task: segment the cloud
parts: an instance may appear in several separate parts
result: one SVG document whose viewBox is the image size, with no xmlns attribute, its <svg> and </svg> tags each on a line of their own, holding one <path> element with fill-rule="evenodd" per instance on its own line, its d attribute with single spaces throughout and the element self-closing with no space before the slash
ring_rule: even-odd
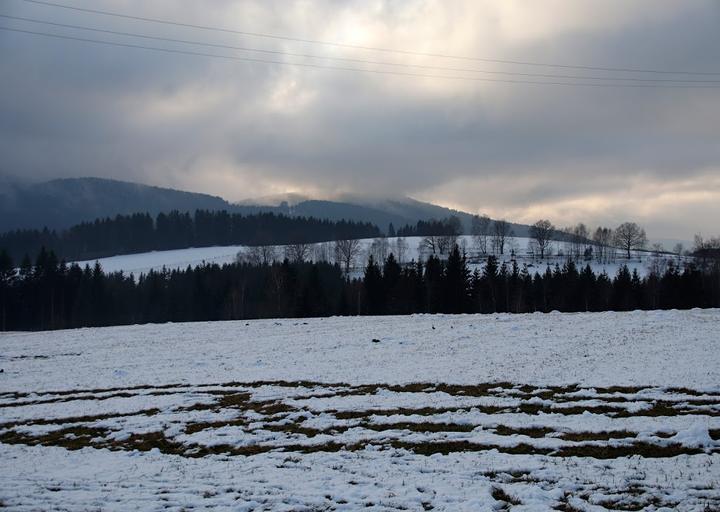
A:
<svg viewBox="0 0 720 512">
<path fill-rule="evenodd" d="M 482 71 L 487 73 L 409 68 L 245 52 L 74 31 L 5 20 L 4 26 L 208 53 L 334 66 L 400 71 L 425 75 L 474 76 L 487 82 L 283 66 L 100 46 L 0 31 L 0 147 L 3 172 L 40 179 L 84 175 L 113 177 L 214 193 L 232 200 L 285 191 L 303 192 L 326 197 L 345 192 L 413 196 L 474 211 L 484 211 L 526 221 L 548 216 L 560 225 L 580 221 L 591 224 L 629 218 L 645 221 L 656 236 L 688 238 L 696 229 L 714 233 L 713 204 L 720 204 L 718 124 L 720 120 L 720 89 L 587 88 L 503 83 L 491 80 L 521 78 L 492 73 L 507 72 L 608 76 L 609 72 L 433 58 L 248 37 L 91 15 L 9 0 L 5 11 L 12 15 L 168 37 L 294 53 Z M 545 2 L 493 1 L 376 0 L 220 1 L 208 4 L 185 0 L 95 2 L 91 7 L 146 16 L 351 44 L 492 59 L 654 69 L 713 70 L 720 61 L 720 6 L 712 0 L 681 3 L 669 0 L 618 1 L 550 0 Z M 634 78 L 666 78 L 655 74 L 622 74 Z"/>
</svg>

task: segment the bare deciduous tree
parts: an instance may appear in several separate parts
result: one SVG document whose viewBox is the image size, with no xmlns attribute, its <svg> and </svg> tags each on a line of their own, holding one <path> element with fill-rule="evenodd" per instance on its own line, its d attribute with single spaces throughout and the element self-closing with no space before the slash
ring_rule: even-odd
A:
<svg viewBox="0 0 720 512">
<path fill-rule="evenodd" d="M 561 231 L 565 234 L 565 244 L 568 257 L 570 257 L 577 261 L 579 261 L 586 251 L 590 244 L 589 241 L 589 233 L 588 229 L 584 223 L 579 223 L 575 225 L 565 228 Z"/>
<path fill-rule="evenodd" d="M 303 262 L 307 260 L 310 254 L 312 244 L 306 243 L 293 243 L 285 246 L 285 257 L 289 260 L 295 262 Z"/>
<path fill-rule="evenodd" d="M 277 257 L 277 250 L 275 246 L 269 245 L 259 245 L 246 248 L 246 253 L 248 260 L 249 260 L 256 265 L 268 265 L 273 263 Z"/>
<path fill-rule="evenodd" d="M 430 235 L 422 238 L 419 243 L 418 249 L 420 253 L 429 253 L 434 255 L 439 251 L 438 247 L 439 243 L 438 240 L 439 236 Z"/>
<path fill-rule="evenodd" d="M 488 240 L 490 233 L 491 219 L 486 215 L 475 215 L 472 220 L 471 231 L 475 248 L 481 255 L 486 255 L 488 251 Z"/>
<path fill-rule="evenodd" d="M 398 263 L 402 265 L 405 261 L 405 259 L 408 250 L 408 246 L 407 242 L 404 237 L 398 237 L 395 244 L 394 243 L 395 249 L 395 255 L 396 253 Z"/>
<path fill-rule="evenodd" d="M 519 251 L 520 247 L 520 245 L 517 239 L 513 237 L 509 237 L 506 242 L 507 249 L 508 249 L 513 259 L 516 257 Z"/>
<path fill-rule="evenodd" d="M 577 223 L 573 228 L 573 242 L 574 240 L 573 254 L 576 260 L 578 260 L 584 255 L 585 251 L 588 246 L 589 238 L 589 233 L 588 229 L 584 223 Z"/>
<path fill-rule="evenodd" d="M 380 237 L 373 240 L 369 248 L 369 253 L 373 255 L 375 261 L 379 262 L 383 262 L 387 259 L 389 252 L 389 243 L 388 239 L 384 237 Z"/>
<path fill-rule="evenodd" d="M 652 256 L 648 263 L 648 269 L 650 273 L 656 276 L 660 276 L 664 274 L 668 266 L 668 259 L 662 256 L 666 252 L 662 243 L 657 242 L 652 244 L 651 248 L 652 252 Z"/>
<path fill-rule="evenodd" d="M 613 259 L 614 251 L 612 247 L 613 239 L 614 238 L 612 230 L 610 228 L 602 227 L 598 227 L 594 233 L 593 237 L 593 241 L 595 244 L 595 251 L 598 261 L 605 263 Z"/>
<path fill-rule="evenodd" d="M 500 254 L 504 254 L 505 245 L 508 237 L 512 236 L 513 232 L 508 222 L 505 219 L 495 220 L 493 224 L 492 235 L 492 241 L 493 251 Z"/>
<path fill-rule="evenodd" d="M 313 245 L 312 250 L 312 255 L 313 261 L 318 262 L 328 262 L 332 261 L 333 256 L 332 251 L 334 249 L 329 242 L 321 242 Z"/>
<path fill-rule="evenodd" d="M 450 252 L 457 243 L 458 237 L 459 236 L 451 234 L 448 234 L 437 237 L 437 244 L 438 250 L 441 255 L 449 254 Z"/>
<path fill-rule="evenodd" d="M 429 253 L 434 255 L 439 253 L 441 255 L 449 254 L 453 247 L 457 244 L 458 238 L 462 230 L 462 224 L 459 218 L 455 216 L 451 216 L 441 223 L 433 221 L 431 225 L 432 232 L 424 236 L 418 244 L 418 250 L 421 254 L 425 254 Z"/>
<path fill-rule="evenodd" d="M 339 240 L 335 242 L 334 250 L 336 261 L 343 266 L 346 274 L 348 274 L 360 252 L 361 245 L 359 240 Z"/>
<path fill-rule="evenodd" d="M 614 236 L 615 243 L 626 252 L 627 259 L 630 259 L 631 255 L 631 250 L 635 249 L 636 250 L 643 249 L 647 243 L 647 237 L 644 229 L 635 223 L 633 222 L 625 222 L 616 228 Z"/>
<path fill-rule="evenodd" d="M 530 228 L 530 235 L 534 240 L 540 253 L 540 258 L 544 259 L 546 253 L 555 231 L 555 227 L 548 219 L 541 219 L 534 223 Z"/>
<path fill-rule="evenodd" d="M 458 238 L 462 231 L 462 223 L 457 216 L 451 216 L 443 222 L 443 234 L 437 238 L 437 247 L 441 255 L 448 254 L 458 242 Z"/>
<path fill-rule="evenodd" d="M 693 251 L 696 252 L 711 249 L 720 249 L 720 237 L 717 237 L 708 239 L 704 239 L 701 234 L 696 234 L 694 238 L 694 244 Z"/>
</svg>

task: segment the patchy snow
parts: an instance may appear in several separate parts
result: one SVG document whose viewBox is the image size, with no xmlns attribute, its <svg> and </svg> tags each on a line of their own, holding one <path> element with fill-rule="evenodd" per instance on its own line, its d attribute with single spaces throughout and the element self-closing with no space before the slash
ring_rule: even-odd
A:
<svg viewBox="0 0 720 512">
<path fill-rule="evenodd" d="M 151 325 L 0 335 L 0 503 L 12 510 L 188 510 L 197 509 L 238 510 L 491 510 L 510 507 L 519 510 L 581 509 L 705 510 L 720 507 L 720 354 L 717 333 L 720 309 L 629 313 L 499 315 L 432 315 Z"/>
<path fill-rule="evenodd" d="M 701 447 L 705 448 L 720 445 L 720 443 L 712 439 L 709 432 L 708 425 L 705 423 L 700 422 L 692 424 L 689 428 L 680 431 L 670 439 L 673 441 L 682 444 L 683 446 L 695 448 Z"/>
</svg>

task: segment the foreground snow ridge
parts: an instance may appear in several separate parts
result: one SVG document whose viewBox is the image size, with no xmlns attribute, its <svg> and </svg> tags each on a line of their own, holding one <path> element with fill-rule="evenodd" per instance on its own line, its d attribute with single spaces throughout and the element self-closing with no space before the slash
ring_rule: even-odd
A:
<svg viewBox="0 0 720 512">
<path fill-rule="evenodd" d="M 471 510 L 717 510 L 720 505 L 720 354 L 718 350 L 720 310 L 582 314 L 482 315 L 341 318 L 153 325 L 0 335 L 0 501 L 11 510 Z"/>
</svg>

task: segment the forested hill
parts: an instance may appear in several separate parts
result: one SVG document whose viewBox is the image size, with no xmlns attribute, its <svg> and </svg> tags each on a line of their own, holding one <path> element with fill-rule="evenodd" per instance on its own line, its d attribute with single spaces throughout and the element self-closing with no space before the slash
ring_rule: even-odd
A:
<svg viewBox="0 0 720 512">
<path fill-rule="evenodd" d="M 377 225 L 382 231 L 387 231 L 391 223 L 396 228 L 434 220 L 439 221 L 455 215 L 460 221 L 462 232 L 469 234 L 473 216 L 467 213 L 408 198 L 376 199 L 348 196 L 334 201 L 310 199 L 293 202 L 256 203 L 251 200 L 238 204 L 231 203 L 220 197 L 109 179 L 95 178 L 58 179 L 42 183 L 21 185 L 15 182 L 3 181 L 0 175 L 0 232 L 19 229 L 65 229 L 82 222 L 89 222 L 95 219 L 146 212 L 153 216 L 175 210 L 192 213 L 196 210 L 225 211 L 247 215 L 262 213 L 272 213 L 295 217 L 312 217 L 334 221 L 346 220 Z M 510 223 L 515 236 L 527 236 L 529 226 Z"/>
<path fill-rule="evenodd" d="M 356 239 L 380 236 L 379 228 L 369 223 L 346 221 L 331 221 L 314 218 L 292 217 L 270 213 L 247 215 L 218 211 L 197 210 L 193 215 L 176 211 L 158 214 L 154 219 L 148 212 L 117 216 L 78 224 L 64 231 L 47 230 L 16 230 L 0 235 L 0 251 L 5 250 L 17 264 L 27 255 L 33 260 L 43 247 L 66 261 L 92 259 L 121 254 L 198 247 L 238 245 L 282 245 L 298 243 L 310 243 L 343 239 Z"/>
<path fill-rule="evenodd" d="M 154 216 L 162 212 L 177 210 L 183 212 L 192 212 L 196 210 L 229 210 L 233 207 L 222 198 L 205 194 L 194 193 L 114 180 L 95 178 L 77 178 L 75 179 L 61 179 L 30 185 L 21 185 L 7 183 L 0 187 L 0 232 L 17 229 L 63 229 L 79 223 L 119 214 L 126 215 L 138 212 L 147 212 Z"/>
</svg>

